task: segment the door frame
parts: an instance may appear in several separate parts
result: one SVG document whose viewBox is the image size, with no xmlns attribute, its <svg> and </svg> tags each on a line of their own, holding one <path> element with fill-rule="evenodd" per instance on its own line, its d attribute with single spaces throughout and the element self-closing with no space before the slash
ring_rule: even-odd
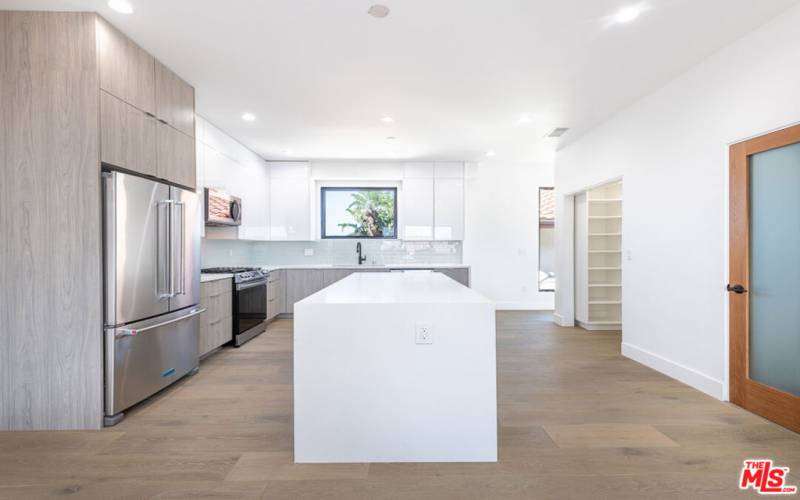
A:
<svg viewBox="0 0 800 500">
<path fill-rule="evenodd" d="M 616 182 L 624 182 L 623 175 L 616 175 L 576 189 L 570 189 L 565 192 L 560 192 L 559 187 L 555 185 L 556 207 L 556 227 L 561 229 L 556 231 L 557 270 L 556 281 L 557 281 L 555 302 L 554 322 L 560 326 L 569 327 L 575 327 L 575 243 L 574 236 L 575 220 L 574 207 L 575 197 L 583 193 L 604 185 Z M 623 219 L 624 220 L 625 203 L 623 198 Z M 621 266 L 625 267 L 623 258 Z"/>
<path fill-rule="evenodd" d="M 733 403 L 796 432 L 800 432 L 800 398 L 758 382 L 749 379 L 749 306 L 748 293 L 729 293 L 728 305 L 729 316 L 729 398 Z M 750 289 L 749 270 L 750 200 L 749 181 L 750 155 L 800 142 L 800 125 L 795 125 L 731 145 L 729 151 L 730 170 L 729 175 L 729 284 L 742 284 L 746 290 Z"/>
</svg>

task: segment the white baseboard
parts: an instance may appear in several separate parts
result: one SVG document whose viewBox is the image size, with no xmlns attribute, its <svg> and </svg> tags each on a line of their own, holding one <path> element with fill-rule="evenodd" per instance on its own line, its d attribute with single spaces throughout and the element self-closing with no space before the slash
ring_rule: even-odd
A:
<svg viewBox="0 0 800 500">
<path fill-rule="evenodd" d="M 554 309 L 553 304 L 549 303 L 525 302 L 496 302 L 496 310 L 520 310 L 543 311 L 551 311 Z"/>
<path fill-rule="evenodd" d="M 554 312 L 553 317 L 554 323 L 560 326 L 565 327 L 574 327 L 575 325 L 574 321 L 572 322 L 566 322 L 564 318 L 561 314 L 555 313 Z"/>
<path fill-rule="evenodd" d="M 621 331 L 622 327 L 621 323 L 609 324 L 594 324 L 596 323 L 577 321 L 575 326 L 577 326 L 588 331 Z"/>
<path fill-rule="evenodd" d="M 724 383 L 695 370 L 643 349 L 624 342 L 621 349 L 622 355 L 640 363 L 664 374 L 686 384 L 719 400 L 724 400 Z"/>
</svg>

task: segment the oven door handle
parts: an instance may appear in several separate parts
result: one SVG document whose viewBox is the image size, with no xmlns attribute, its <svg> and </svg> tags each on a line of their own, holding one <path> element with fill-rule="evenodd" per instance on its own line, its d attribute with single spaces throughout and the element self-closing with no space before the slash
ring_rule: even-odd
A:
<svg viewBox="0 0 800 500">
<path fill-rule="evenodd" d="M 236 290 L 238 291 L 265 285 L 267 284 L 267 280 L 265 278 L 264 280 L 260 280 L 255 282 L 250 282 L 239 284 L 236 285 Z"/>
</svg>

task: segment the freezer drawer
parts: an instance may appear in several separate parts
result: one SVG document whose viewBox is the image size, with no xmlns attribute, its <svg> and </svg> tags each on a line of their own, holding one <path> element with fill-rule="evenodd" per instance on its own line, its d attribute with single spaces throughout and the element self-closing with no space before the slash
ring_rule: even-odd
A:
<svg viewBox="0 0 800 500">
<path fill-rule="evenodd" d="M 106 416 L 113 416 L 168 386 L 198 367 L 198 347 L 199 315 L 203 310 L 198 307 L 175 312 L 123 327 L 105 329 L 106 365 Z"/>
</svg>

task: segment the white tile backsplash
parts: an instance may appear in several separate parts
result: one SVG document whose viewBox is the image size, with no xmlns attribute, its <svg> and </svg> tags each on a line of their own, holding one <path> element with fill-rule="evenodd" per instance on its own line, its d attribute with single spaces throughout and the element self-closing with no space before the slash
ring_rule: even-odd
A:
<svg viewBox="0 0 800 500">
<path fill-rule="evenodd" d="M 443 241 L 429 242 L 393 240 L 322 240 L 306 242 L 260 242 L 229 240 L 216 240 L 203 238 L 202 243 L 202 267 L 304 264 L 357 264 L 356 244 L 361 241 L 363 254 L 367 256 L 367 263 L 382 264 L 462 264 L 462 246 L 460 241 L 447 242 Z"/>
</svg>

